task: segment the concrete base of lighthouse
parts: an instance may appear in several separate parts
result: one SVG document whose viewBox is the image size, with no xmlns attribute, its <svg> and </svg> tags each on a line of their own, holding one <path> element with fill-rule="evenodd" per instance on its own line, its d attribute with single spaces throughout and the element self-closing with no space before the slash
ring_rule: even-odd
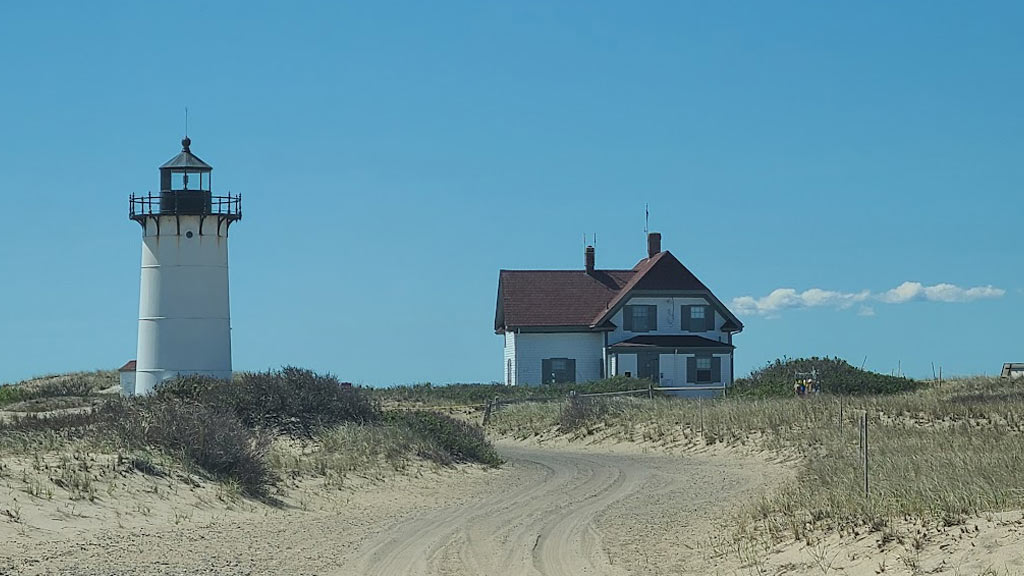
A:
<svg viewBox="0 0 1024 576">
<path fill-rule="evenodd" d="M 186 374 L 201 374 L 230 379 L 232 372 L 228 270 L 227 223 L 219 222 L 215 215 L 154 215 L 144 220 L 138 341 L 135 394 L 150 394 L 163 380 Z"/>
</svg>

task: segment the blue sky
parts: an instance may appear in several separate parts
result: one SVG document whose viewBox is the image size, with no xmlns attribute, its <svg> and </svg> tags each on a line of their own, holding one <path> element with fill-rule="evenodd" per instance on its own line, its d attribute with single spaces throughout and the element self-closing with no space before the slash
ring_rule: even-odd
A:
<svg viewBox="0 0 1024 576">
<path fill-rule="evenodd" d="M 739 373 L 781 356 L 838 355 L 875 370 L 930 377 L 933 362 L 949 373 L 994 373 L 1003 361 L 1024 361 L 1020 220 L 1024 211 L 1024 35 L 1024 12 L 1018 3 L 907 2 L 795 3 L 598 2 L 136 3 L 19 3 L 0 4 L 0 178 L 0 208 L 7 239 L 0 243 L 0 382 L 65 370 L 116 367 L 135 354 L 140 228 L 127 218 L 127 196 L 157 186 L 157 166 L 179 151 L 185 105 L 189 106 L 192 150 L 215 167 L 214 189 L 244 195 L 245 219 L 232 229 L 231 268 L 234 362 L 237 370 L 300 364 L 365 384 L 501 380 L 501 339 L 492 329 L 498 269 L 582 267 L 582 233 L 596 233 L 598 266 L 628 268 L 644 255 L 644 203 L 651 204 L 651 228 L 664 234 L 664 244 L 740 314 L 747 328 L 736 340 Z"/>
</svg>

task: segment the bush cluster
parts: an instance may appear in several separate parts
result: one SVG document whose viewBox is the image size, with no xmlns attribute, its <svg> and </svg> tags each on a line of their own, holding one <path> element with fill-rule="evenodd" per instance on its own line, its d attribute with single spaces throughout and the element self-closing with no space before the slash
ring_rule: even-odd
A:
<svg viewBox="0 0 1024 576">
<path fill-rule="evenodd" d="M 246 427 L 266 429 L 297 436 L 309 436 L 317 429 L 348 422 L 371 423 L 380 419 L 380 413 L 374 402 L 362 389 L 344 386 L 332 375 L 320 375 L 310 370 L 286 366 L 282 370 L 239 374 L 231 382 L 203 376 L 185 376 L 163 383 L 157 390 L 157 397 L 193 401 L 235 414 Z"/>
<path fill-rule="evenodd" d="M 0 433 L 40 433 L 59 434 L 62 439 L 70 440 L 90 438 L 127 452 L 143 449 L 158 449 L 181 459 L 184 463 L 197 466 L 214 478 L 235 480 L 248 495 L 263 497 L 276 478 L 264 458 L 270 446 L 270 437 L 260 431 L 248 429 L 231 413 L 191 401 L 168 398 L 109 399 L 91 411 L 58 413 L 50 415 L 30 414 L 0 422 Z"/>
<path fill-rule="evenodd" d="M 171 399 L 144 399 L 111 401 L 98 411 L 105 419 L 105 425 L 124 448 L 130 450 L 137 448 L 158 448 L 172 454 L 177 454 L 217 478 L 236 480 L 246 493 L 261 497 L 276 479 L 265 458 L 271 444 L 271 437 L 264 433 L 247 428 L 232 414 L 213 407 L 190 401 Z"/>
<path fill-rule="evenodd" d="M 0 386 L 0 406 L 5 405 L 44 398 L 89 396 L 95 389 L 94 383 L 88 379 L 77 376 L 69 376 L 62 378 L 46 381 L 32 386 L 20 385 L 10 385 Z"/>
<path fill-rule="evenodd" d="M 0 386 L 0 406 L 16 403 L 28 399 L 25 396 L 24 390 L 20 387 L 9 385 Z"/>
<path fill-rule="evenodd" d="M 559 398 L 567 396 L 570 392 L 587 393 L 608 392 L 643 389 L 649 385 L 650 381 L 618 376 L 591 382 L 555 384 L 539 386 L 510 386 L 503 384 L 455 384 L 436 386 L 429 383 L 369 390 L 374 397 L 384 402 L 418 403 L 425 406 L 454 405 L 478 405 L 485 404 L 495 398 L 502 400 L 537 398 Z"/>
<path fill-rule="evenodd" d="M 384 416 L 366 390 L 343 385 L 334 376 L 318 374 L 306 369 L 287 367 L 274 371 L 238 374 L 231 382 L 203 376 L 184 376 L 162 383 L 153 396 L 110 399 L 85 412 L 56 412 L 48 415 L 31 414 L 0 421 L 0 434 L 51 433 L 67 439 L 91 439 L 127 452 L 155 449 L 168 453 L 218 479 L 233 480 L 249 495 L 264 496 L 277 479 L 267 456 L 274 434 L 311 438 L 328 429 L 344 424 L 367 425 L 381 431 L 398 431 L 411 434 L 424 457 L 446 465 L 458 462 L 478 462 L 496 467 L 502 461 L 479 426 L 438 413 L 398 411 Z M 77 392 L 73 380 L 57 391 Z"/>
<path fill-rule="evenodd" d="M 449 464 L 457 462 L 475 462 L 494 467 L 499 466 L 503 461 L 492 445 L 486 438 L 480 426 L 441 413 L 429 411 L 396 411 L 389 414 L 389 419 L 392 423 L 410 429 L 415 436 L 424 438 L 437 448 L 437 453 L 419 455 L 443 464 Z"/>
<path fill-rule="evenodd" d="M 572 395 L 561 406 L 558 417 L 558 430 L 564 433 L 576 431 L 593 425 L 606 415 L 608 404 L 599 398 L 588 398 Z"/>
<path fill-rule="evenodd" d="M 737 379 L 730 393 L 743 396 L 767 397 L 774 396 L 791 396 L 797 372 L 806 373 L 816 370 L 821 386 L 822 392 L 830 394 L 856 395 L 900 393 L 915 390 L 922 385 L 918 382 L 909 378 L 886 375 L 860 369 L 837 357 L 831 358 L 812 357 L 800 359 L 778 359 L 753 372 L 747 377 Z"/>
</svg>

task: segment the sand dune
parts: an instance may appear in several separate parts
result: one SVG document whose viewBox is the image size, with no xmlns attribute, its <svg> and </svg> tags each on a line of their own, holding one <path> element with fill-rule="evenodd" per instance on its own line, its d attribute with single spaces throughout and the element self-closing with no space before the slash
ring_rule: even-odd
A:
<svg viewBox="0 0 1024 576">
<path fill-rule="evenodd" d="M 118 489 L 60 513 L 55 502 L 34 497 L 20 507 L 20 520 L 0 523 L 0 573 L 110 575 L 222 574 L 231 575 L 321 574 L 328 575 L 507 575 L 804 574 L 910 574 L 925 568 L 935 574 L 1017 574 L 1024 569 L 1021 513 L 997 515 L 945 533 L 934 532 L 915 549 L 905 542 L 879 545 L 878 534 L 786 544 L 758 552 L 728 549 L 729 512 L 793 475 L 792 467 L 730 449 L 668 452 L 631 443 L 585 445 L 556 439 L 544 442 L 503 440 L 497 444 L 509 462 L 498 471 L 474 467 L 441 470 L 424 467 L 380 481 L 352 479 L 341 490 L 308 480 L 292 486 L 278 507 L 224 496 L 215 485 L 183 480 L 128 477 Z"/>
</svg>

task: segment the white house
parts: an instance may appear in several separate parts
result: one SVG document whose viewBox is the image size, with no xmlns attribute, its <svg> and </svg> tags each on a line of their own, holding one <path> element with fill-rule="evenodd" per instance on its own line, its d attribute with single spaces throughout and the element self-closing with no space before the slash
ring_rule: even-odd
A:
<svg viewBox="0 0 1024 576">
<path fill-rule="evenodd" d="M 744 328 L 736 316 L 695 276 L 668 251 L 661 251 L 661 235 L 655 232 L 648 235 L 648 256 L 630 270 L 596 270 L 594 248 L 587 245 L 583 270 L 500 270 L 494 331 L 504 337 L 504 372 L 506 385 L 526 385 L 588 381 L 618 375 L 649 379 L 662 386 L 728 386 L 733 382 L 734 335 Z"/>
<path fill-rule="evenodd" d="M 1024 363 L 1004 363 L 1000 375 L 1004 378 L 1019 378 L 1024 377 Z"/>
</svg>

